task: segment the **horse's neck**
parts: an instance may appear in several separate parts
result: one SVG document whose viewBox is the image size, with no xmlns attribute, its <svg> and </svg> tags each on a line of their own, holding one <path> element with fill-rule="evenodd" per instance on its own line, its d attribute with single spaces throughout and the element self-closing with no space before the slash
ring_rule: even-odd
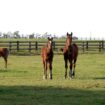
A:
<svg viewBox="0 0 105 105">
<path fill-rule="evenodd" d="M 65 43 L 65 48 L 68 49 L 67 43 L 66 45 Z M 71 48 L 72 46 L 72 42 L 70 46 Z"/>
<path fill-rule="evenodd" d="M 64 53 L 71 52 L 72 48 L 72 43 L 70 47 L 68 47 L 65 43 L 64 52 L 63 50 Z"/>
<path fill-rule="evenodd" d="M 51 53 L 52 51 L 52 47 L 50 50 L 47 46 L 46 51 L 47 49 L 47 53 Z"/>
</svg>

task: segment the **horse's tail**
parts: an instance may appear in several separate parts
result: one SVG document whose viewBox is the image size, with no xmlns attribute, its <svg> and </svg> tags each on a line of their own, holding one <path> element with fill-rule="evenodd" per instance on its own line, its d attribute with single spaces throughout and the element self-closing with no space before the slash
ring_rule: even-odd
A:
<svg viewBox="0 0 105 105">
<path fill-rule="evenodd" d="M 67 51 L 66 47 L 62 48 L 59 50 L 63 52 L 63 54 L 67 52 Z"/>
<path fill-rule="evenodd" d="M 61 49 L 59 50 L 63 52 L 63 48 L 59 48 Z"/>
</svg>

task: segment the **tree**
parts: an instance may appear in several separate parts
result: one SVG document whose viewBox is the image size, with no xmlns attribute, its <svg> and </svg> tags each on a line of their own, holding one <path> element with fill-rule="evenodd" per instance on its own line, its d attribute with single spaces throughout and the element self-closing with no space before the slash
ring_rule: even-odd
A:
<svg viewBox="0 0 105 105">
<path fill-rule="evenodd" d="M 2 36 L 2 32 L 0 32 L 0 39 Z"/>
<path fill-rule="evenodd" d="M 34 33 L 33 33 L 29 35 L 29 38 L 32 39 L 34 38 Z"/>
<path fill-rule="evenodd" d="M 8 38 L 8 34 L 7 33 L 3 33 L 3 37 L 6 38 Z"/>
<path fill-rule="evenodd" d="M 9 38 L 11 38 L 13 34 L 13 33 L 9 31 L 10 32 L 7 32 L 8 39 Z"/>
<path fill-rule="evenodd" d="M 20 38 L 19 31 L 16 31 L 13 33 L 14 37 L 15 38 Z"/>
</svg>

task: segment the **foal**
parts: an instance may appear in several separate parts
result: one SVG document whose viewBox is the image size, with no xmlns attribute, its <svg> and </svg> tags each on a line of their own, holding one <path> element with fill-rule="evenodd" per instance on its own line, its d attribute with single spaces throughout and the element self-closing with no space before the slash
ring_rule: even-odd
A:
<svg viewBox="0 0 105 105">
<path fill-rule="evenodd" d="M 53 57 L 53 53 L 52 44 L 53 38 L 49 38 L 48 36 L 48 41 L 46 45 L 42 48 L 41 53 L 42 59 L 43 61 L 44 73 L 43 79 L 47 79 L 47 70 L 49 67 L 50 72 L 49 73 L 49 78 L 52 79 L 52 67 Z"/>
<path fill-rule="evenodd" d="M 69 75 L 72 79 L 73 76 L 75 76 L 75 71 L 76 63 L 78 55 L 78 46 L 76 44 L 72 44 L 72 31 L 71 34 L 67 33 L 67 36 L 65 45 L 63 50 L 62 50 L 64 55 L 65 67 L 65 78 L 67 78 L 67 73 L 68 65 L 68 61 L 70 64 L 69 68 L 70 67 Z M 74 68 L 74 70 L 72 70 L 72 65 Z M 74 67 L 73 65 L 74 63 Z"/>
<path fill-rule="evenodd" d="M 5 62 L 5 68 L 7 68 L 7 59 L 9 54 L 9 50 L 6 48 L 0 48 L 0 57 L 3 57 Z"/>
</svg>

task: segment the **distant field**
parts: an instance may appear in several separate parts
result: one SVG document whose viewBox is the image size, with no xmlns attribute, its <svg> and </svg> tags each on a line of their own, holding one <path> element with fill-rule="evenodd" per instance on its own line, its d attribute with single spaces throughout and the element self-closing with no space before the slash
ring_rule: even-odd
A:
<svg viewBox="0 0 105 105">
<path fill-rule="evenodd" d="M 4 62 L 2 58 L 0 58 L 0 105 L 105 105 L 105 54 L 81 54 L 83 55 L 79 55 L 77 63 L 76 72 L 76 76 L 74 79 L 70 80 L 69 78 L 65 80 L 64 77 L 64 66 L 63 55 L 56 55 L 54 56 L 53 69 L 53 80 L 44 80 L 42 79 L 43 73 L 43 67 L 42 63 L 41 58 L 40 56 L 9 56 L 8 63 L 8 70 L 4 69 Z"/>
<path fill-rule="evenodd" d="M 40 38 L 36 39 L 36 38 L 31 39 L 27 38 L 0 38 L 0 41 L 18 41 L 16 40 L 21 41 L 47 41 L 47 38 Z M 65 38 L 60 38 L 58 39 L 54 38 L 54 41 L 65 41 Z"/>
</svg>

